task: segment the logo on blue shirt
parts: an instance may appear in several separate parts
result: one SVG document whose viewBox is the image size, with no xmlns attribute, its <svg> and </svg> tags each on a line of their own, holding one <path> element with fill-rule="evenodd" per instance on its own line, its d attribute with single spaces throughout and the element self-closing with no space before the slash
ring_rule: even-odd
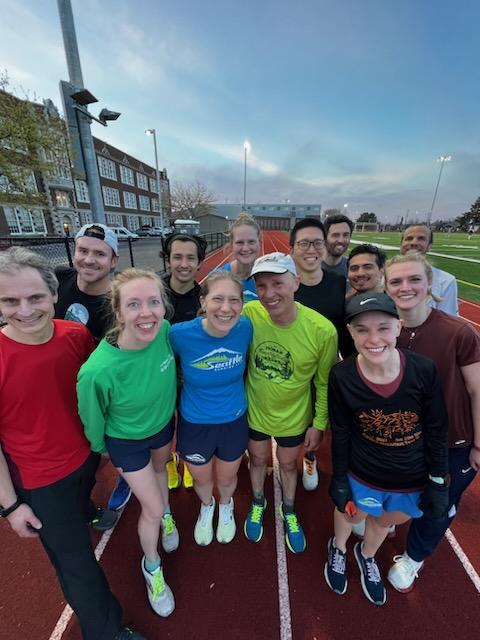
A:
<svg viewBox="0 0 480 640">
<path fill-rule="evenodd" d="M 240 365 L 243 363 L 243 354 L 240 352 L 234 351 L 224 348 L 218 348 L 190 363 L 191 366 L 197 369 L 204 370 L 213 370 L 217 371 L 230 369 Z"/>
</svg>

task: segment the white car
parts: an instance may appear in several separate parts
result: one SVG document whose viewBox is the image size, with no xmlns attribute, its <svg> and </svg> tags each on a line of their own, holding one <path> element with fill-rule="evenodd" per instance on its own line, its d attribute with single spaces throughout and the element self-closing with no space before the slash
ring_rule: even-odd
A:
<svg viewBox="0 0 480 640">
<path fill-rule="evenodd" d="M 139 238 L 138 234 L 132 232 L 126 228 L 122 226 L 118 227 L 111 227 L 111 229 L 115 234 L 119 240 L 125 239 L 124 240 L 128 239 L 132 240 L 136 240 Z"/>
</svg>

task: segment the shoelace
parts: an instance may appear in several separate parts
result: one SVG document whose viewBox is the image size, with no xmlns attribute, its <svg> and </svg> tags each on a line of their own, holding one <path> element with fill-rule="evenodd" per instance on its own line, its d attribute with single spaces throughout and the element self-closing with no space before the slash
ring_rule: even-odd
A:
<svg viewBox="0 0 480 640">
<path fill-rule="evenodd" d="M 170 535 L 174 532 L 175 526 L 175 522 L 172 515 L 171 514 L 167 514 L 162 517 L 163 523 L 163 527 L 166 534 L 166 535 Z"/>
<path fill-rule="evenodd" d="M 373 558 L 365 559 L 366 568 L 367 572 L 367 577 L 370 582 L 380 583 L 381 579 L 379 570 L 378 566 L 376 562 Z"/>
<path fill-rule="evenodd" d="M 201 511 L 201 521 L 200 523 L 202 528 L 204 528 L 207 526 L 208 522 L 211 512 L 214 507 L 214 505 L 213 504 L 206 506 L 202 504 Z"/>
<path fill-rule="evenodd" d="M 224 524 L 228 524 L 231 522 L 233 513 L 233 509 L 231 507 L 231 503 L 227 503 L 229 504 L 223 505 L 224 504 L 219 505 L 219 515 L 221 518 Z"/>
<path fill-rule="evenodd" d="M 413 575 L 418 578 L 418 569 L 415 568 L 412 563 L 407 560 L 403 555 L 397 555 L 393 557 L 394 563 L 398 566 L 400 570 L 409 576 Z"/>
<path fill-rule="evenodd" d="M 305 461 L 306 471 L 307 475 L 312 476 L 314 473 L 314 466 L 313 462 L 308 459 L 305 459 Z"/>
<path fill-rule="evenodd" d="M 250 519 L 253 523 L 258 524 L 260 521 L 263 513 L 264 507 L 263 505 L 253 504 L 252 506 L 252 510 Z"/>
<path fill-rule="evenodd" d="M 296 514 L 292 513 L 287 513 L 289 514 L 284 514 L 285 520 L 287 524 L 288 528 L 291 533 L 298 533 L 300 529 L 298 521 Z"/>
<path fill-rule="evenodd" d="M 152 593 L 153 599 L 157 599 L 164 591 L 165 585 L 162 568 L 161 568 L 151 574 L 153 579 L 151 584 L 152 588 Z"/>
<path fill-rule="evenodd" d="M 345 555 L 339 549 L 335 548 L 333 555 L 332 562 L 332 570 L 337 573 L 341 574 L 345 574 L 346 560 Z"/>
</svg>

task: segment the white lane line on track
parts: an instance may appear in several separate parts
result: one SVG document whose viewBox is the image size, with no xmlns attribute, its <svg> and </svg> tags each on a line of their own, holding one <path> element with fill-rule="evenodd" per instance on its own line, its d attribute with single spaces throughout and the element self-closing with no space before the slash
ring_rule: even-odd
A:
<svg viewBox="0 0 480 640">
<path fill-rule="evenodd" d="M 472 581 L 474 585 L 478 592 L 480 592 L 480 577 L 473 566 L 452 532 L 450 529 L 447 529 L 445 536 L 461 563 L 467 574 Z"/>
<path fill-rule="evenodd" d="M 280 640 L 292 640 L 291 612 L 290 605 L 286 551 L 283 521 L 280 514 L 281 502 L 281 485 L 278 459 L 276 454 L 277 446 L 275 441 L 272 437 L 273 480 L 274 490 L 274 500 L 276 535 L 277 567 L 279 606 L 280 629 Z"/>
<path fill-rule="evenodd" d="M 73 611 L 69 605 L 66 605 L 51 634 L 49 640 L 61 640 L 68 624 L 73 614 Z M 123 511 L 119 515 L 119 517 L 113 528 L 103 533 L 103 534 L 95 549 L 95 556 L 98 562 L 103 554 L 112 534 L 118 523 L 122 515 Z"/>
</svg>

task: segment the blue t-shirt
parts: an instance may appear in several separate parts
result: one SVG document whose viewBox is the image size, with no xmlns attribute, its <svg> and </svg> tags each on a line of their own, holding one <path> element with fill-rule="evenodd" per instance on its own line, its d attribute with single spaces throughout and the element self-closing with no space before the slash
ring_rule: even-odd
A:
<svg viewBox="0 0 480 640">
<path fill-rule="evenodd" d="M 259 299 L 256 292 L 255 280 L 252 276 L 252 278 L 243 278 L 242 281 L 244 297 L 244 303 L 250 302 L 250 301 Z M 225 264 L 213 270 L 212 273 L 218 271 L 225 271 L 232 272 L 232 268 L 231 263 L 225 263 Z"/>
<path fill-rule="evenodd" d="M 175 354 L 179 358 L 183 376 L 183 385 L 180 397 L 180 411 L 184 419 L 193 423 L 208 424 L 217 424 L 230 422 L 238 418 L 246 411 L 247 405 L 243 379 L 246 363 L 246 358 L 253 331 L 251 321 L 242 316 L 226 337 L 213 337 L 206 333 L 199 318 L 173 325 L 170 331 L 170 341 Z"/>
</svg>

